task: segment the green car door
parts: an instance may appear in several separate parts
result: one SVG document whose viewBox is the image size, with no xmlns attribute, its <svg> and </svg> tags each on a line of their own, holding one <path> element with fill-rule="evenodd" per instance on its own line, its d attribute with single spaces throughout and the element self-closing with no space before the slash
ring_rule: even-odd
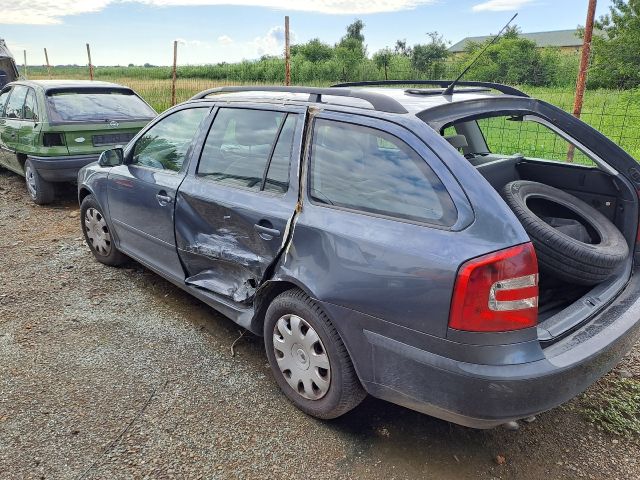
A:
<svg viewBox="0 0 640 480">
<path fill-rule="evenodd" d="M 24 171 L 15 153 L 20 141 L 19 137 L 20 131 L 23 126 L 23 111 L 26 98 L 29 91 L 28 87 L 21 85 L 16 85 L 12 89 L 5 107 L 3 120 L 4 124 L 0 133 L 0 140 L 3 150 L 3 166 L 19 174 L 24 175 Z"/>
<path fill-rule="evenodd" d="M 10 154 L 8 149 L 9 147 L 5 144 L 3 140 L 5 136 L 6 122 L 5 111 L 5 107 L 11 91 L 11 87 L 7 87 L 0 92 L 0 166 L 4 166 L 7 162 Z"/>
<path fill-rule="evenodd" d="M 38 104 L 35 89 L 29 88 L 27 93 L 23 109 L 22 121 L 20 123 L 18 133 L 18 140 L 19 148 L 15 148 L 22 153 L 27 154 L 34 154 L 38 153 L 38 145 L 40 129 L 40 120 Z"/>
</svg>

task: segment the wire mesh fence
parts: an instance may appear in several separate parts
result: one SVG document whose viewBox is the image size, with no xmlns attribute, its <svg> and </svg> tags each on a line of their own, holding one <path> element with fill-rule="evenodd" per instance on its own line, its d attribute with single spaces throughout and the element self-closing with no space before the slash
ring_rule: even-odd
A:
<svg viewBox="0 0 640 480">
<path fill-rule="evenodd" d="M 640 90 L 617 90 L 599 89 L 587 91 L 581 118 L 613 140 L 636 158 L 640 160 Z M 177 71 L 176 90 L 176 102 L 183 102 L 202 90 L 218 86 L 280 84 L 284 83 L 284 62 L 280 59 L 274 59 L 257 67 L 255 62 L 243 62 L 236 64 L 192 66 L 179 66 Z M 94 79 L 114 82 L 131 87 L 159 112 L 171 107 L 172 67 L 131 67 L 94 67 Z M 348 74 L 349 80 L 379 80 L 390 79 L 401 80 L 435 78 L 451 78 L 458 67 L 453 65 L 439 71 L 423 73 L 410 70 L 376 68 L 370 65 Z M 572 87 L 534 87 L 525 85 L 519 87 L 531 96 L 541 99 L 568 111 L 572 110 L 575 92 Z M 79 66 L 46 68 L 28 66 L 28 77 L 32 79 L 61 78 L 76 79 L 89 79 L 89 68 Z M 292 80 L 294 84 L 325 86 L 344 80 L 344 72 L 337 66 L 335 72 L 296 71 L 294 63 L 292 70 Z M 537 148 L 531 151 L 541 158 L 557 158 L 565 149 L 542 139 L 538 133 L 538 142 L 530 131 L 525 137 L 533 140 L 529 143 Z M 494 122 L 486 126 L 486 134 L 495 140 L 499 135 L 503 144 L 514 143 L 514 129 L 523 127 Z M 333 73 L 335 81 L 319 80 L 329 78 Z"/>
</svg>

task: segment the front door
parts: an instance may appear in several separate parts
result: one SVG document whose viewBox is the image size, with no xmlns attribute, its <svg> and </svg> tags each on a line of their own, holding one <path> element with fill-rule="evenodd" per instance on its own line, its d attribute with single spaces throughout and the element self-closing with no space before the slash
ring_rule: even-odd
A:
<svg viewBox="0 0 640 480">
<path fill-rule="evenodd" d="M 4 132 L 6 128 L 6 123 L 7 121 L 5 113 L 5 107 L 9 97 L 11 91 L 11 87 L 7 87 L 0 92 L 0 165 L 5 165 L 8 160 L 9 154 L 8 147 L 3 140 L 5 136 Z"/>
<path fill-rule="evenodd" d="M 126 163 L 113 168 L 109 174 L 108 193 L 109 213 L 121 250 L 175 278 L 183 279 L 184 275 L 176 252 L 174 226 L 174 212 L 176 192 L 185 175 L 186 162 L 192 149 L 192 144 L 203 120 L 210 111 L 209 107 L 191 107 L 176 111 L 162 118 L 150 126 L 125 153 Z"/>
<path fill-rule="evenodd" d="M 277 111 L 259 107 L 246 108 L 225 107 L 218 109 L 206 139 L 198 164 L 190 166 L 190 173 L 180 187 L 176 209 L 176 233 L 179 253 L 189 276 L 186 282 L 239 303 L 250 300 L 269 266 L 282 249 L 289 221 L 295 211 L 298 195 L 298 169 L 305 109 L 301 107 L 283 107 Z"/>
<path fill-rule="evenodd" d="M 15 152 L 19 145 L 19 133 L 23 123 L 23 119 L 24 105 L 29 88 L 22 85 L 16 85 L 12 89 L 7 102 L 2 120 L 2 128 L 0 132 L 0 145 L 3 150 L 3 163 L 5 167 L 19 174 L 24 174 L 23 166 L 19 163 Z"/>
</svg>

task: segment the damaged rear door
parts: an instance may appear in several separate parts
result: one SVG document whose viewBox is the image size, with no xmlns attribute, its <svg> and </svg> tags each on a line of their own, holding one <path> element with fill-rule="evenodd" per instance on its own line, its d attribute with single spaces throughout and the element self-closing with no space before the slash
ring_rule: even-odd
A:
<svg viewBox="0 0 640 480">
<path fill-rule="evenodd" d="M 178 252 L 187 272 L 186 283 L 239 303 L 245 302 L 252 298 L 267 270 L 281 250 L 289 221 L 295 210 L 298 197 L 298 178 L 300 155 L 306 108 L 299 106 L 228 105 L 217 109 L 198 162 L 194 162 L 177 195 L 175 222 Z"/>
</svg>

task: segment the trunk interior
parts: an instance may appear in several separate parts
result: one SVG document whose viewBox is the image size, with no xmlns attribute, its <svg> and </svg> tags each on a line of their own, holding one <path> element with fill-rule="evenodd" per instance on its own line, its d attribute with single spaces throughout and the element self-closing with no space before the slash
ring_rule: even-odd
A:
<svg viewBox="0 0 640 480">
<path fill-rule="evenodd" d="M 546 184 L 572 194 L 598 210 L 616 225 L 628 241 L 631 252 L 635 240 L 637 225 L 637 196 L 627 181 L 598 169 L 572 164 L 525 158 L 521 156 L 503 157 L 487 155 L 470 160 L 487 181 L 500 193 L 507 183 L 516 180 L 528 180 Z M 573 285 L 542 274 L 540 280 L 538 336 L 541 342 L 550 344 L 576 329 L 614 299 L 628 281 L 634 256 L 630 255 L 628 261 L 613 277 L 598 285 L 591 287 Z M 559 230 L 572 229 L 571 220 L 555 219 Z M 544 218 L 546 206 L 542 203 L 531 207 L 536 214 Z M 585 236 L 589 233 L 583 228 L 580 234 Z M 554 217 L 563 216 L 556 211 Z"/>
</svg>

